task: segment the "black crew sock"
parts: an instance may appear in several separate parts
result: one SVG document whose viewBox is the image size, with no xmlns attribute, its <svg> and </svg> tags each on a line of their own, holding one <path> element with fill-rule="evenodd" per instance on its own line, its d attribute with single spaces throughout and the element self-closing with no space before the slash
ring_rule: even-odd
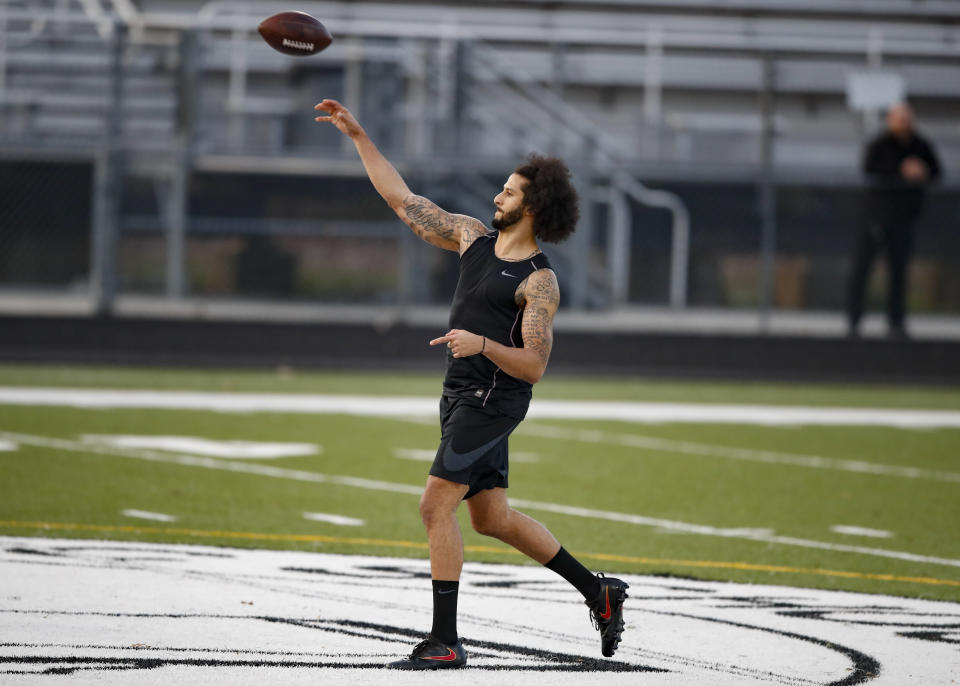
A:
<svg viewBox="0 0 960 686">
<path fill-rule="evenodd" d="M 574 586 L 587 600 L 592 601 L 599 595 L 601 588 L 598 578 L 561 547 L 558 552 L 545 566 L 561 576 Z"/>
<path fill-rule="evenodd" d="M 436 639 L 446 644 L 454 644 L 458 638 L 456 625 L 458 592 L 459 582 L 446 580 L 433 580 L 433 625 L 431 633 Z"/>
</svg>

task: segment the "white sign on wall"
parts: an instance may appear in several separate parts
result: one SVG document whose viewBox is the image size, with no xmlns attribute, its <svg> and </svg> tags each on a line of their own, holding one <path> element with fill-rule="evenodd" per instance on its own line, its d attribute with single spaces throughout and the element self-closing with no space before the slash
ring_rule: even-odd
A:
<svg viewBox="0 0 960 686">
<path fill-rule="evenodd" d="M 846 88 L 848 106 L 853 110 L 869 112 L 886 109 L 895 104 L 904 101 L 906 94 L 905 82 L 902 76 L 894 72 L 872 70 L 874 71 L 848 72 Z"/>
</svg>

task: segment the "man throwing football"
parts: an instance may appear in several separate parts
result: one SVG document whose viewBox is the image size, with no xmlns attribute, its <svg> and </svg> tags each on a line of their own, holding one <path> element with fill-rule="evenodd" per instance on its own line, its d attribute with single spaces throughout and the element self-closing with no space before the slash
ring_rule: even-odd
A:
<svg viewBox="0 0 960 686">
<path fill-rule="evenodd" d="M 558 159 L 532 155 L 508 177 L 496 198 L 491 230 L 476 218 L 448 213 L 426 198 L 413 194 L 393 166 L 383 156 L 350 112 L 336 100 L 325 100 L 315 107 L 326 114 L 315 120 L 330 123 L 353 140 L 373 186 L 396 213 L 424 241 L 460 255 L 460 274 L 450 314 L 449 331 L 429 343 L 447 347 L 447 369 L 440 406 L 442 436 L 420 503 L 420 513 L 428 535 L 433 586 L 433 625 L 430 633 L 406 659 L 389 664 L 397 669 L 435 669 L 465 666 L 467 658 L 456 628 L 458 586 L 463 562 L 463 542 L 455 511 L 465 499 L 475 531 L 505 542 L 567 579 L 585 598 L 593 620 L 600 633 L 603 656 L 613 656 L 624 628 L 622 608 L 628 586 L 623 581 L 590 572 L 564 549 L 544 525 L 509 506 L 506 495 L 508 483 L 508 437 L 524 418 L 532 396 L 532 387 L 544 374 L 552 348 L 552 322 L 560 301 L 558 281 L 537 241 L 558 242 L 572 234 L 579 216 L 578 199 L 566 166 Z"/>
</svg>

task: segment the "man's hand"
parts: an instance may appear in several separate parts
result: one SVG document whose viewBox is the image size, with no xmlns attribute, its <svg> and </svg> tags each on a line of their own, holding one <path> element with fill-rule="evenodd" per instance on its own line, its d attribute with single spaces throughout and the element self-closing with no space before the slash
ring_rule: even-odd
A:
<svg viewBox="0 0 960 686">
<path fill-rule="evenodd" d="M 319 116 L 315 117 L 315 121 L 332 123 L 335 127 L 343 133 L 353 138 L 364 133 L 362 128 L 354 117 L 347 108 L 337 101 L 330 99 L 325 99 L 315 106 L 315 110 L 327 112 L 328 116 Z"/>
<path fill-rule="evenodd" d="M 925 182 L 929 176 L 929 171 L 925 162 L 917 156 L 911 156 L 904 159 L 900 168 L 902 178 L 909 182 Z"/>
<path fill-rule="evenodd" d="M 445 343 L 452 352 L 454 358 L 466 357 L 481 353 L 485 346 L 485 341 L 483 336 L 466 331 L 457 329 L 454 329 L 449 331 L 442 337 L 431 340 L 429 344 L 433 346 Z"/>
</svg>

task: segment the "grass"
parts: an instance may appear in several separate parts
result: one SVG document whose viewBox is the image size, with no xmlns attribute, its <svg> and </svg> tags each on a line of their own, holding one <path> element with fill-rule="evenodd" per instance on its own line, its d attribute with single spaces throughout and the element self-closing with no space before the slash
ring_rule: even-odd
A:
<svg viewBox="0 0 960 686">
<path fill-rule="evenodd" d="M 627 435 L 960 473 L 960 430 L 917 431 L 878 427 L 778 427 L 530 420 L 511 438 L 511 450 L 535 453 L 539 461 L 512 464 L 510 496 L 728 529 L 771 529 L 777 536 L 959 560 L 960 483 L 758 462 L 656 449 L 629 448 L 615 441 L 558 439 L 543 436 L 546 426 Z M 17 450 L 0 452 L 0 532 L 7 535 L 91 537 L 425 557 L 427 553 L 415 495 L 227 471 L 22 443 Z M 960 566 L 722 536 L 672 532 L 655 527 L 529 510 L 590 565 L 604 571 L 673 574 L 700 578 L 838 589 L 960 601 Z M 87 434 L 200 436 L 209 439 L 315 443 L 324 446 L 321 454 L 241 463 L 421 486 L 429 463 L 395 458 L 395 448 L 435 449 L 439 428 L 431 423 L 341 415 L 249 414 L 164 410 L 0 406 L 0 430 L 75 442 Z M 435 395 L 440 381 L 435 375 L 327 373 L 0 366 L 0 385 L 316 393 Z M 556 378 L 538 384 L 536 398 L 594 399 L 956 409 L 960 403 L 958 389 L 937 389 L 758 384 L 670 383 L 665 381 Z M 469 560 L 519 562 L 524 559 L 498 542 L 473 533 L 461 508 Z M 361 527 L 344 527 L 303 519 L 303 512 L 335 513 L 366 520 Z M 836 524 L 892 531 L 890 539 L 854 537 L 831 531 Z M 123 517 L 126 508 L 169 513 L 179 518 L 171 525 Z"/>
</svg>

